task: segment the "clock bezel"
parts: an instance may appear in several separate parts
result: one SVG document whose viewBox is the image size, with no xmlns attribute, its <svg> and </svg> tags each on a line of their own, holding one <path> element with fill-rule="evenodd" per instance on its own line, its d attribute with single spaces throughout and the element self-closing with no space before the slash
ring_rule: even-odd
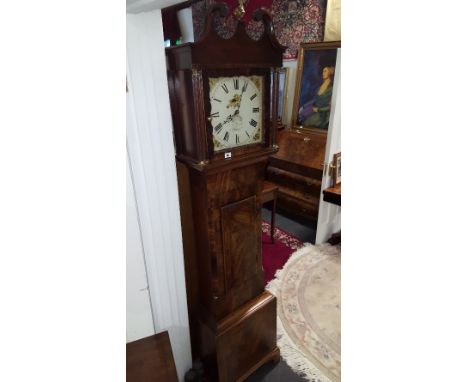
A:
<svg viewBox="0 0 468 382">
<path fill-rule="evenodd" d="M 207 69 L 203 70 L 203 81 L 205 108 L 205 121 L 206 135 L 208 142 L 208 155 L 211 160 L 225 160 L 225 152 L 231 152 L 231 158 L 249 154 L 262 150 L 269 147 L 270 137 L 271 132 L 270 125 L 270 117 L 271 112 L 270 108 L 271 68 L 224 68 L 222 69 Z M 211 104 L 209 92 L 209 78 L 235 77 L 236 76 L 259 76 L 263 77 L 263 91 L 261 103 L 262 111 L 262 140 L 256 143 L 252 143 L 240 146 L 223 149 L 216 151 L 214 150 L 213 135 L 213 126 L 208 118 L 211 113 Z"/>
</svg>

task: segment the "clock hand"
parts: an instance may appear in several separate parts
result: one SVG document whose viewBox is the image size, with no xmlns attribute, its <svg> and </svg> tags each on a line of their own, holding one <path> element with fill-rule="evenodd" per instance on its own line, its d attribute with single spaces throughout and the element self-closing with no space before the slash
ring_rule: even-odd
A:
<svg viewBox="0 0 468 382">
<path fill-rule="evenodd" d="M 232 121 L 233 117 L 236 113 L 232 114 L 234 115 L 230 115 L 225 119 L 227 120 L 223 121 L 222 125 L 224 125 L 229 122 Z"/>
<path fill-rule="evenodd" d="M 239 112 L 240 107 L 244 91 L 246 90 L 245 85 L 244 87 L 243 85 L 242 90 L 238 104 L 237 109 L 235 112 L 235 114 L 238 114 Z"/>
</svg>

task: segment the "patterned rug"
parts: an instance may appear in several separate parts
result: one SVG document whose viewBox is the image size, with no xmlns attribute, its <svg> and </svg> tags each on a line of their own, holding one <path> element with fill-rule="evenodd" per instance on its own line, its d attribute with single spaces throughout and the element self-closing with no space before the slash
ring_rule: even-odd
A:
<svg viewBox="0 0 468 382">
<path fill-rule="evenodd" d="M 275 279 L 268 284 L 267 289 L 277 297 L 278 311 L 278 345 L 282 357 L 291 368 L 304 377 L 315 382 L 340 382 L 341 368 L 341 293 L 340 289 L 341 259 L 341 250 L 340 246 L 321 245 L 315 246 L 308 244 L 292 255 L 282 270 L 277 272 Z"/>
<path fill-rule="evenodd" d="M 265 285 L 274 278 L 276 271 L 282 268 L 293 252 L 304 245 L 302 241 L 290 234 L 275 227 L 274 237 L 275 239 L 274 245 L 271 241 L 270 232 L 270 224 L 263 221 L 262 224 L 262 259 L 265 281 Z"/>
</svg>

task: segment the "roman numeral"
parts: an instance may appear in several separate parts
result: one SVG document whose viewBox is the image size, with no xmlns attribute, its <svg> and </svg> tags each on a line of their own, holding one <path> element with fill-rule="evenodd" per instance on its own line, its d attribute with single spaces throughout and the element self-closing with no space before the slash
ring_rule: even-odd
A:
<svg viewBox="0 0 468 382">
<path fill-rule="evenodd" d="M 219 112 L 215 112 L 210 115 L 212 117 L 219 117 Z"/>
<path fill-rule="evenodd" d="M 247 80 L 246 82 L 245 80 L 242 88 L 242 92 L 245 92 L 247 88 L 248 84 Z"/>
<path fill-rule="evenodd" d="M 234 86 L 235 90 L 238 90 L 239 88 L 239 81 L 236 77 L 234 80 L 233 78 Z"/>
<path fill-rule="evenodd" d="M 236 133 L 236 143 L 237 145 L 240 141 L 239 142 L 239 137 Z"/>
<path fill-rule="evenodd" d="M 254 107 L 252 110 L 252 112 L 259 112 L 259 107 Z"/>
<path fill-rule="evenodd" d="M 248 132 L 247 131 L 245 132 L 248 137 L 249 139 L 250 137 L 250 136 Z"/>
<path fill-rule="evenodd" d="M 222 124 L 220 122 L 219 124 L 214 127 L 216 128 L 214 128 L 216 133 L 219 134 L 219 132 L 220 132 L 222 128 Z"/>
<path fill-rule="evenodd" d="M 252 119 L 251 120 L 250 122 L 249 122 L 251 126 L 256 127 L 257 125 L 257 121 L 256 121 Z"/>
<path fill-rule="evenodd" d="M 257 97 L 257 94 L 256 93 L 250 97 L 250 100 L 252 100 Z"/>
<path fill-rule="evenodd" d="M 226 84 L 224 84 L 223 83 L 222 88 L 227 94 L 229 91 Z"/>
<path fill-rule="evenodd" d="M 227 142 L 229 141 L 229 132 L 226 132 L 225 136 L 224 136 L 223 140 Z"/>
<path fill-rule="evenodd" d="M 222 102 L 222 101 L 216 98 L 213 98 L 213 100 L 218 102 Z"/>
</svg>

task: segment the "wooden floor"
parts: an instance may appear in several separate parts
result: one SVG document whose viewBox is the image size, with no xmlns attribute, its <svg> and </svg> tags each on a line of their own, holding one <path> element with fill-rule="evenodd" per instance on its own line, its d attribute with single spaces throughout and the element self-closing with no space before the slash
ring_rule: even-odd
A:
<svg viewBox="0 0 468 382">
<path fill-rule="evenodd" d="M 127 358 L 126 363 L 127 375 L 126 382 L 177 382 L 178 380 L 170 342 L 168 332 L 166 331 L 161 333 L 132 342 L 126 344 L 126 348 Z"/>
</svg>

